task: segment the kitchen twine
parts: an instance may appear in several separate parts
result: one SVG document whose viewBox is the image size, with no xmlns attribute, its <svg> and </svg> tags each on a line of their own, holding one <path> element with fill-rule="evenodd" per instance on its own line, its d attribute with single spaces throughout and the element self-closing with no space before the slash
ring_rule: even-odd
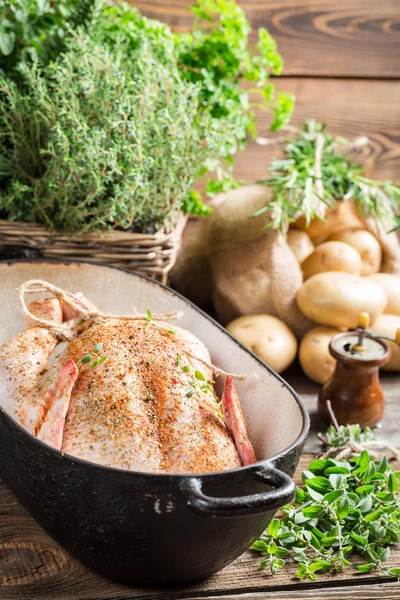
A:
<svg viewBox="0 0 400 600">
<path fill-rule="evenodd" d="M 94 322 L 99 322 L 109 319 L 134 320 L 148 320 L 148 314 L 134 314 L 118 315 L 110 313 L 105 313 L 89 305 L 85 300 L 50 283 L 39 279 L 32 279 L 21 284 L 17 289 L 19 300 L 24 314 L 35 323 L 36 326 L 45 328 L 51 330 L 54 335 L 62 341 L 67 341 L 73 338 L 83 322 L 90 320 Z M 35 294 L 38 293 L 49 293 L 77 311 L 79 313 L 79 317 L 60 324 L 39 317 L 33 314 L 29 309 L 25 301 L 25 296 L 29 294 Z M 242 381 L 246 379 L 247 375 L 239 375 L 226 372 L 212 364 L 200 358 L 185 350 L 182 350 L 183 353 L 199 362 L 210 369 L 215 376 L 229 376 L 234 379 Z M 171 330 L 170 325 L 164 325 L 162 321 L 169 321 L 181 318 L 184 314 L 181 312 L 171 312 L 152 315 L 151 323 L 161 328 Z"/>
<path fill-rule="evenodd" d="M 350 439 L 348 444 L 336 447 L 331 447 L 324 453 L 319 456 L 322 459 L 327 459 L 333 456 L 338 460 L 341 460 L 345 458 L 352 458 L 360 454 L 364 450 L 368 450 L 373 459 L 377 459 L 377 453 L 373 450 L 386 450 L 390 451 L 396 460 L 400 459 L 399 451 L 393 446 L 388 444 L 383 441 L 373 440 L 362 442 L 357 442 L 351 439 Z M 333 410 L 330 400 L 327 400 L 327 408 L 331 418 L 332 424 L 339 433 L 340 428 Z M 329 445 L 326 439 L 322 434 L 318 434 L 319 439 L 326 445 Z"/>
</svg>

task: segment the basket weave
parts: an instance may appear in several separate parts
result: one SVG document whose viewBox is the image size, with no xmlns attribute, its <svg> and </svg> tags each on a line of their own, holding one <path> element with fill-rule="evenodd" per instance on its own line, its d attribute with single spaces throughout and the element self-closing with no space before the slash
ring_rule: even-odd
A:
<svg viewBox="0 0 400 600">
<path fill-rule="evenodd" d="M 181 243 L 182 232 L 186 222 L 186 217 L 181 216 L 175 226 L 170 232 L 160 231 L 154 234 L 142 234 L 116 230 L 99 234 L 88 234 L 69 237 L 48 231 L 44 226 L 23 222 L 13 222 L 0 219 L 0 247 L 17 246 L 37 250 L 43 258 L 77 260 L 123 268 L 155 278 L 165 284 L 170 270 L 174 265 Z"/>
</svg>

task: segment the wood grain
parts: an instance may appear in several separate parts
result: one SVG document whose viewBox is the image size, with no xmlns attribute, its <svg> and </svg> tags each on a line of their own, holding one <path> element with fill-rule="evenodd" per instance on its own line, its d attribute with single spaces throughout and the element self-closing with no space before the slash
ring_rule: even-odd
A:
<svg viewBox="0 0 400 600">
<path fill-rule="evenodd" d="M 224 600 L 265 600 L 269 599 L 280 600 L 354 600 L 355 595 L 368 600 L 398 600 L 399 596 L 399 585 L 396 583 L 389 583 L 376 586 L 370 586 L 358 585 L 357 587 L 320 589 L 317 584 L 312 590 L 306 590 L 276 591 L 272 592 L 264 591 L 259 593 L 224 595 Z M 216 596 L 199 596 L 191 600 L 209 600 Z"/>
<path fill-rule="evenodd" d="M 248 600 L 275 597 L 289 600 L 319 598 L 328 600 L 351 600 L 350 593 L 343 595 L 343 586 L 356 586 L 368 591 L 366 598 L 385 598 L 392 599 L 400 597 L 400 586 L 393 583 L 385 585 L 381 594 L 381 586 L 389 580 L 372 574 L 361 575 L 352 570 L 341 574 L 320 576 L 316 585 L 294 579 L 294 567 L 279 573 L 273 578 L 258 569 L 258 555 L 249 551 L 228 567 L 206 581 L 195 585 L 167 590 L 132 588 L 111 583 L 96 575 L 81 565 L 60 548 L 36 523 L 23 508 L 4 484 L 0 484 L 0 600 L 109 600 L 148 599 L 157 600 L 214 598 L 218 596 Z M 303 398 L 311 413 L 313 420 L 312 431 L 306 448 L 307 452 L 317 452 L 321 449 L 315 433 L 325 428 L 315 417 L 316 395 L 318 387 L 300 374 L 297 368 L 285 375 Z M 396 400 L 399 375 L 387 375 L 382 382 L 388 402 L 387 417 L 381 432 L 382 438 L 399 443 L 399 434 L 396 430 L 399 412 Z M 298 484 L 301 480 L 301 471 L 305 469 L 311 458 L 312 454 L 305 454 L 301 460 L 295 478 Z M 400 548 L 394 550 L 390 559 L 390 566 L 400 565 Z"/>
<path fill-rule="evenodd" d="M 344 77 L 398 78 L 400 74 L 400 14 L 398 0 L 319 0 L 239 0 L 239 4 L 245 11 L 254 28 L 266 27 L 275 38 L 285 63 L 284 75 L 303 75 Z M 165 0 L 130 0 L 130 3 L 139 8 L 143 14 L 167 23 L 176 31 L 186 31 L 190 28 L 192 20 L 188 7 L 192 4 L 192 0 L 172 0 L 166 3 Z"/>
<path fill-rule="evenodd" d="M 301 78 L 284 78 L 276 80 L 277 91 L 283 90 L 296 94 L 296 106 L 291 125 L 300 126 L 308 119 L 328 122 L 330 132 L 352 139 L 359 136 L 367 136 L 370 142 L 354 155 L 356 160 L 364 164 L 368 176 L 380 179 L 400 181 L 400 81 L 381 81 Z M 266 177 L 267 167 L 272 159 L 280 156 L 281 145 L 262 146 L 251 140 L 246 150 L 236 155 L 235 164 L 235 172 L 238 178 L 253 182 Z M 270 117 L 268 113 L 256 109 L 257 119 L 257 132 L 259 136 L 273 137 L 269 132 Z M 252 94 L 252 101 L 256 102 L 256 96 Z"/>
</svg>

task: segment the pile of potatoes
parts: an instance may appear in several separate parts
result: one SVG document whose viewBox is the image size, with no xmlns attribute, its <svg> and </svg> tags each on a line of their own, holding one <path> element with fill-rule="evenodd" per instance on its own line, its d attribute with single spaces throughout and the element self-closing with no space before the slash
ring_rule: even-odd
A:
<svg viewBox="0 0 400 600">
<path fill-rule="evenodd" d="M 315 323 L 315 327 L 304 336 L 299 347 L 293 332 L 282 322 L 272 315 L 249 315 L 236 319 L 226 327 L 229 331 L 276 371 L 281 373 L 292 363 L 298 353 L 300 363 L 305 374 L 317 383 L 323 383 L 333 374 L 335 363 L 328 350 L 329 343 L 333 336 L 342 331 L 356 327 L 361 312 L 368 312 L 371 319 L 371 330 L 377 334 L 394 336 L 400 325 L 400 276 L 381 272 L 382 256 L 381 245 L 375 236 L 345 214 L 341 223 L 327 221 L 313 220 L 307 228 L 304 218 L 299 219 L 288 231 L 287 241 L 303 271 L 303 284 L 297 295 L 297 303 L 303 315 Z M 400 371 L 400 348 L 390 342 L 392 357 L 384 369 L 391 371 Z"/>
</svg>

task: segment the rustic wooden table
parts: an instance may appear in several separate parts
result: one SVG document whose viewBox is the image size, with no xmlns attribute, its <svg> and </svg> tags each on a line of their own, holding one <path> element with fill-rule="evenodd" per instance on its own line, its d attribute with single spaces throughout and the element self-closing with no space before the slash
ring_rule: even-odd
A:
<svg viewBox="0 0 400 600">
<path fill-rule="evenodd" d="M 193 599 L 203 600 L 220 597 L 224 599 L 249 600 L 272 598 L 289 600 L 302 599 L 350 600 L 356 592 L 367 599 L 398 599 L 400 595 L 400 584 L 383 577 L 357 574 L 353 570 L 333 576 L 321 575 L 316 583 L 302 582 L 293 578 L 294 568 L 288 568 L 273 578 L 258 569 L 258 555 L 251 551 L 247 552 L 230 566 L 208 580 L 191 586 L 171 589 L 142 589 L 113 584 L 94 574 L 74 560 L 51 539 L 44 532 L 22 507 L 10 491 L 0 481 L 0 600 L 107 600 L 150 599 L 154 600 Z M 312 457 L 320 448 L 316 433 L 324 429 L 324 425 L 319 422 L 315 412 L 318 387 L 294 369 L 286 378 L 302 396 L 312 417 L 312 429 L 295 478 L 300 481 L 300 474 Z M 383 380 L 387 407 L 379 437 L 395 445 L 400 445 L 399 426 L 399 393 L 400 375 L 384 375 Z M 393 551 L 390 561 L 391 565 L 400 565 L 400 549 Z"/>
</svg>

